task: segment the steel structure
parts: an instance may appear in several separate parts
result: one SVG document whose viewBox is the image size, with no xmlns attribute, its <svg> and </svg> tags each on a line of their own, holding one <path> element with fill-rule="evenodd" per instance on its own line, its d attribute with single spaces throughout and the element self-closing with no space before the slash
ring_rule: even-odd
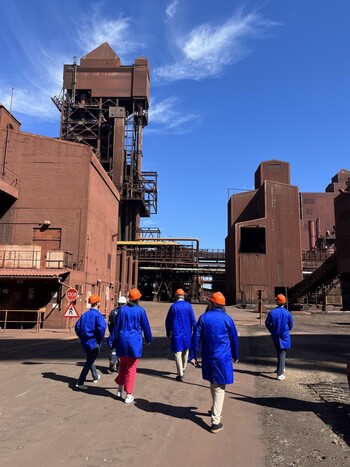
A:
<svg viewBox="0 0 350 467">
<path fill-rule="evenodd" d="M 176 288 L 184 288 L 190 300 L 198 302 L 204 301 L 206 294 L 204 285 L 210 286 L 216 290 L 223 290 L 225 271 L 225 255 L 224 250 L 204 250 L 199 248 L 199 240 L 194 238 L 164 238 L 158 237 L 154 238 L 146 237 L 134 242 L 119 242 L 119 248 L 123 248 L 126 254 L 137 258 L 139 266 L 139 283 L 145 299 L 156 301 L 171 301 Z"/>
<path fill-rule="evenodd" d="M 61 115 L 60 137 L 65 140 L 83 143 L 92 148 L 110 178 L 121 193 L 119 240 L 133 240 L 138 238 L 141 217 L 147 217 L 157 212 L 157 172 L 142 172 L 142 139 L 143 129 L 148 123 L 149 91 L 149 66 L 146 58 L 137 58 L 132 66 L 123 66 L 119 58 L 108 43 L 104 43 L 82 58 L 79 65 L 75 56 L 72 64 L 64 64 L 63 87 L 60 95 L 52 98 Z"/>
<path fill-rule="evenodd" d="M 337 269 L 336 253 L 333 253 L 313 272 L 297 284 L 289 288 L 287 294 L 290 307 L 293 308 L 299 306 L 305 309 L 311 304 L 321 304 L 325 309 L 326 303 L 326 298 L 331 290 L 339 283 L 340 279 Z"/>
</svg>

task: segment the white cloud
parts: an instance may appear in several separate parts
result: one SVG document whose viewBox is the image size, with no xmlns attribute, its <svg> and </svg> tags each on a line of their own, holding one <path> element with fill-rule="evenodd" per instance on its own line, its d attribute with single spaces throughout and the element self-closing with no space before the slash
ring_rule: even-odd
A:
<svg viewBox="0 0 350 467">
<path fill-rule="evenodd" d="M 192 30 L 186 35 L 175 39 L 178 50 L 178 57 L 175 63 L 156 68 L 153 73 L 155 77 L 169 81 L 174 81 L 182 79 L 193 79 L 198 80 L 219 75 L 225 66 L 231 65 L 240 60 L 248 53 L 248 49 L 243 43 L 244 40 L 257 36 L 272 26 L 277 24 L 266 20 L 265 20 L 257 13 L 251 13 L 244 16 L 240 11 L 237 15 L 231 18 L 223 24 L 219 25 L 214 25 L 210 23 L 203 24 Z"/>
<path fill-rule="evenodd" d="M 122 55 L 126 55 L 136 50 L 140 45 L 137 41 L 133 39 L 133 36 L 130 18 L 125 18 L 121 16 L 115 20 L 102 18 L 100 18 L 96 11 L 94 15 L 87 15 L 83 16 L 78 33 L 80 46 L 87 52 L 89 52 L 106 41 L 112 46 L 118 46 L 118 54 Z"/>
<path fill-rule="evenodd" d="M 153 132 L 167 131 L 171 130 L 174 133 L 179 133 L 183 134 L 188 132 L 196 125 L 200 122 L 200 116 L 194 113 L 184 113 L 183 110 L 177 110 L 176 106 L 178 101 L 177 97 L 170 97 L 158 102 L 152 101 L 150 106 L 149 115 L 149 124 L 148 131 Z"/>
<path fill-rule="evenodd" d="M 12 111 L 16 114 L 32 116 L 39 120 L 42 119 L 52 121 L 57 119 L 58 111 L 51 99 L 52 96 L 59 93 L 62 86 L 62 79 L 63 71 L 62 56 L 43 48 L 36 48 L 32 55 L 27 49 L 31 65 L 23 71 L 20 69 L 11 82 L 1 79 L 0 86 L 2 90 L 9 90 L 6 94 L 1 93 L 1 99 L 6 107 L 10 109 L 11 89 L 13 85 L 13 92 Z"/>
<path fill-rule="evenodd" d="M 166 15 L 168 19 L 169 19 L 173 18 L 177 11 L 178 4 L 179 4 L 178 0 L 174 0 L 167 6 L 166 11 Z"/>
<path fill-rule="evenodd" d="M 19 69 L 14 78 L 12 83 L 1 77 L 0 100 L 9 109 L 11 92 L 11 86 L 14 86 L 14 95 L 12 109 L 15 114 L 32 116 L 38 119 L 46 119 L 52 121 L 57 119 L 58 111 L 51 100 L 52 96 L 59 94 L 62 88 L 63 63 L 72 63 L 72 57 L 74 53 L 84 55 L 106 41 L 112 46 L 118 46 L 118 54 L 127 54 L 139 46 L 132 39 L 131 22 L 129 18 L 120 17 L 115 20 L 100 17 L 99 6 L 97 5 L 90 11 L 80 17 L 80 22 L 75 24 L 76 30 L 72 37 L 77 41 L 71 52 L 72 56 L 67 56 L 63 51 L 63 46 L 67 47 L 64 40 L 62 47 L 56 47 L 52 44 L 45 44 L 45 46 L 38 46 L 38 39 L 34 38 L 30 41 L 25 41 L 20 44 L 23 61 L 27 61 L 27 66 L 23 68 L 24 72 Z M 67 30 L 74 31 L 72 23 Z"/>
</svg>

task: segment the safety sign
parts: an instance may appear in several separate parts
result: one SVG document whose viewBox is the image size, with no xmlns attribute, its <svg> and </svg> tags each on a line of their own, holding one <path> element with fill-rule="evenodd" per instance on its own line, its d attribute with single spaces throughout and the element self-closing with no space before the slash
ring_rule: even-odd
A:
<svg viewBox="0 0 350 467">
<path fill-rule="evenodd" d="M 63 317 L 68 318 L 78 318 L 79 316 L 79 315 L 76 308 L 75 308 L 74 304 L 71 303 L 66 310 L 63 316 Z"/>
</svg>

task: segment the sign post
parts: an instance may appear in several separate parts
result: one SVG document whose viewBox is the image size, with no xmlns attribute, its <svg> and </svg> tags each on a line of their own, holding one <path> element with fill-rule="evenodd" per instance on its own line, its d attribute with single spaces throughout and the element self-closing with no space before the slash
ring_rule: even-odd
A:
<svg viewBox="0 0 350 467">
<path fill-rule="evenodd" d="M 73 302 L 77 301 L 78 295 L 78 291 L 74 288 L 70 288 L 66 291 L 66 295 L 67 301 L 68 299 L 70 303 L 63 316 L 65 318 L 69 318 L 69 324 L 68 322 L 69 332 L 71 332 L 71 319 L 74 318 L 79 318 L 79 315 L 75 306 Z"/>
<path fill-rule="evenodd" d="M 76 301 L 76 300 L 78 297 L 78 291 L 74 288 L 69 288 L 66 292 L 66 298 L 71 302 Z"/>
</svg>

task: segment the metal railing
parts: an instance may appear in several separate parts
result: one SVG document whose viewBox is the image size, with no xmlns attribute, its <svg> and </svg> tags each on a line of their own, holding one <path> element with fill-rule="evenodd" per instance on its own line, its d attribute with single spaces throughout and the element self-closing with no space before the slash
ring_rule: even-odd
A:
<svg viewBox="0 0 350 467">
<path fill-rule="evenodd" d="M 0 249 L 0 269 L 53 269 L 51 268 L 60 269 L 65 268 L 76 269 L 81 263 L 83 258 L 74 258 L 72 253 L 62 250 L 53 250 L 47 251 L 45 257 L 40 249 L 36 249 L 35 244 L 30 248 L 13 249 L 12 245 L 4 245 L 6 246 Z"/>
<path fill-rule="evenodd" d="M 41 308 L 38 310 L 0 310 L 0 323 L 1 329 L 4 333 L 8 328 L 7 326 L 9 323 L 14 324 L 20 324 L 20 329 L 22 330 L 24 329 L 23 325 L 30 324 L 34 324 L 33 328 L 35 328 L 36 332 L 39 332 L 45 320 L 46 308 Z M 9 313 L 16 313 L 21 316 L 21 319 L 8 319 Z M 35 319 L 24 319 L 25 314 L 32 314 L 36 315 Z M 30 329 L 26 327 L 25 329 Z"/>
</svg>

